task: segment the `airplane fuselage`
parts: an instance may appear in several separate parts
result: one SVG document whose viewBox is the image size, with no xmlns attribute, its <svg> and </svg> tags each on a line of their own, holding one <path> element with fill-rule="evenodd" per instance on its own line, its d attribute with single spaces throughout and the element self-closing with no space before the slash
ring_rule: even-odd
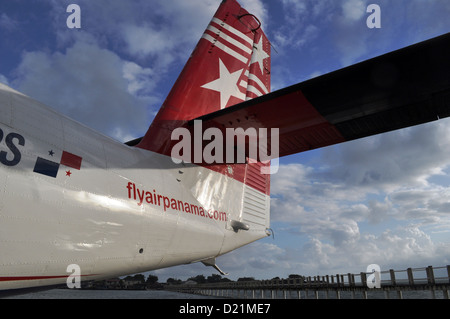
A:
<svg viewBox="0 0 450 319">
<path fill-rule="evenodd" d="M 243 183 L 207 168 L 194 165 L 175 164 L 170 157 L 126 145 L 98 133 L 53 111 L 45 106 L 2 85 L 0 100 L 0 179 L 2 187 L 0 194 L 0 290 L 65 283 L 67 265 L 76 264 L 80 267 L 82 278 L 86 280 L 105 278 L 194 262 L 216 257 L 267 235 L 269 216 L 262 217 L 262 223 L 252 225 L 248 231 L 236 230 L 231 225 L 232 220 L 245 220 L 243 205 L 250 193 L 258 193 Z M 263 206 L 268 208 L 270 196 L 259 193 Z"/>
</svg>

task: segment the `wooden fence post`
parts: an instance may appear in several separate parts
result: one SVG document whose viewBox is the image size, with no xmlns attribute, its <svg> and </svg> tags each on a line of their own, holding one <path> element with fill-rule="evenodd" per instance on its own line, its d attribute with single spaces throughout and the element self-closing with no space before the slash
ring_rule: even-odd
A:
<svg viewBox="0 0 450 319">
<path fill-rule="evenodd" d="M 362 287 L 365 287 L 367 283 L 367 274 L 365 272 L 361 272 L 360 274 L 361 278 L 361 281 Z"/>
<path fill-rule="evenodd" d="M 414 285 L 414 280 L 412 268 L 408 268 L 407 271 L 407 273 L 409 285 Z"/>
<path fill-rule="evenodd" d="M 427 276 L 427 280 L 428 284 L 432 286 L 430 291 L 431 291 L 432 300 L 436 298 L 435 293 L 435 289 L 434 284 L 435 286 L 435 280 L 433 268 L 432 266 L 428 266 L 426 269 Z"/>
<path fill-rule="evenodd" d="M 447 265 L 447 276 L 449 280 L 449 284 L 450 282 L 450 265 Z"/>
<path fill-rule="evenodd" d="M 433 268 L 432 266 L 428 266 L 426 269 L 427 277 L 428 284 L 433 285 L 435 284 L 435 280 Z"/>
<path fill-rule="evenodd" d="M 391 284 L 392 286 L 396 286 L 395 271 L 392 269 L 390 269 L 389 272 L 390 272 Z"/>
</svg>

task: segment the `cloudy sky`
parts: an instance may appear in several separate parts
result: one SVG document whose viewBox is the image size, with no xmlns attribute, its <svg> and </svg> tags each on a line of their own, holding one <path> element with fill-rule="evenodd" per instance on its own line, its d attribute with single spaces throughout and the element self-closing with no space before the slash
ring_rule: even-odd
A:
<svg viewBox="0 0 450 319">
<path fill-rule="evenodd" d="M 450 261 L 450 121 L 442 120 L 438 122 L 283 158 L 279 172 L 272 177 L 272 227 L 276 236 L 255 243 L 218 259 L 218 265 L 234 279 L 245 276 L 259 278 L 286 277 L 290 274 L 319 275 L 365 271 L 369 264 L 379 264 L 382 269 L 448 265 Z M 220 0 L 37 0 L 9 0 L 0 2 L 0 81 L 39 100 L 63 113 L 120 141 L 126 141 L 143 135 L 218 6 Z M 446 33 L 450 30 L 450 1 L 444 0 L 240 0 L 241 4 L 263 21 L 263 27 L 274 47 L 272 59 L 272 89 L 276 90 L 375 56 Z M 215 271 L 200 265 L 189 265 L 153 272 L 162 279 L 173 277 L 184 279 L 199 274 L 210 275 Z M 372 2 L 381 7 L 381 29 L 368 29 L 366 8 Z M 66 8 L 73 2 L 81 7 L 81 29 L 68 29 Z"/>
</svg>

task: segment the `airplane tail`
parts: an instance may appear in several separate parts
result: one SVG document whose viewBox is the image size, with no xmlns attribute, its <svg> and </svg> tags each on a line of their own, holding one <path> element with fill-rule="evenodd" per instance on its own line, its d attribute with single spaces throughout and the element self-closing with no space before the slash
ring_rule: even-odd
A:
<svg viewBox="0 0 450 319">
<path fill-rule="evenodd" d="M 261 28 L 259 20 L 240 6 L 235 0 L 224 0 L 220 6 L 201 38 L 184 68 L 143 139 L 139 142 L 138 147 L 167 155 L 171 154 L 171 132 L 176 128 L 182 126 L 188 121 L 270 92 L 270 43 Z"/>
<path fill-rule="evenodd" d="M 136 147 L 141 148 L 165 155 L 170 156 L 174 143 L 171 139 L 172 132 L 177 128 L 184 126 L 190 121 L 197 118 L 268 93 L 271 89 L 270 78 L 270 63 L 271 45 L 261 27 L 259 19 L 241 7 L 236 0 L 224 0 L 210 22 L 165 101 L 145 135 Z M 243 212 L 244 218 L 240 217 L 241 221 L 257 224 L 262 228 L 269 227 L 269 211 L 270 175 L 261 174 L 262 167 L 271 165 L 249 159 L 246 164 L 221 164 L 203 165 L 213 170 L 244 183 L 243 198 Z M 240 120 L 237 118 L 233 126 L 238 129 Z"/>
</svg>

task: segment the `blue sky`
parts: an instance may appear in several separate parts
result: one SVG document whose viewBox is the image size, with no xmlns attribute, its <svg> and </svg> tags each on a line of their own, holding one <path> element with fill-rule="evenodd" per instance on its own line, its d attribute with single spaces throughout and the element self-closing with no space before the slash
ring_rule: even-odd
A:
<svg viewBox="0 0 450 319">
<path fill-rule="evenodd" d="M 450 265 L 450 121 L 442 120 L 437 122 L 280 159 L 280 171 L 272 177 L 272 227 L 276 237 L 262 240 L 218 259 L 218 264 L 234 279 L 245 276 L 260 278 L 286 277 L 290 274 L 320 275 L 365 271 L 369 264 L 379 264 L 382 269 Z M 130 1 L 76 0 L 9 0 L 0 2 L 0 81 L 111 137 L 123 142 L 143 135 L 218 6 L 220 0 L 134 0 Z M 241 0 L 242 4 L 262 21 L 264 29 L 276 50 L 272 56 L 272 88 L 276 90 L 381 54 L 446 33 L 450 30 L 450 1 L 444 0 Z M 210 275 L 215 271 L 200 264 L 172 268 L 153 272 L 164 280 L 169 276 L 183 279 L 200 274 Z M 66 8 L 73 2 L 81 7 L 81 30 L 68 29 Z M 381 7 L 381 29 L 368 29 L 366 8 L 372 2 Z"/>
</svg>

